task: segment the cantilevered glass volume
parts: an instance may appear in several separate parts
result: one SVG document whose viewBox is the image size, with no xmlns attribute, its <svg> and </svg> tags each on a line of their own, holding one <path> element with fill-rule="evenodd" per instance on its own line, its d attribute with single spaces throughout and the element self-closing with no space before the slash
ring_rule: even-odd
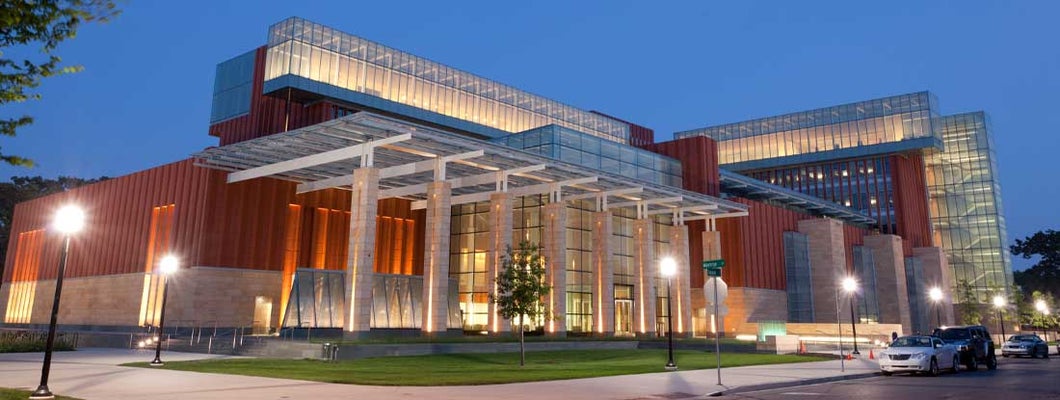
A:
<svg viewBox="0 0 1060 400">
<path fill-rule="evenodd" d="M 268 93 L 271 80 L 292 76 L 307 79 L 307 84 L 315 87 L 305 89 L 322 93 L 336 88 L 377 97 L 385 100 L 510 133 L 519 132 L 550 124 L 554 124 L 622 143 L 628 143 L 630 134 L 628 124 L 582 110 L 410 54 L 299 18 L 289 18 L 270 27 L 265 73 L 265 88 Z"/>
</svg>

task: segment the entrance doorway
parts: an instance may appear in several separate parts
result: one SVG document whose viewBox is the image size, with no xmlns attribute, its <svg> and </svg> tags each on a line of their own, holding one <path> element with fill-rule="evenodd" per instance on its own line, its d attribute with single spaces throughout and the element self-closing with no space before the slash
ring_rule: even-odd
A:
<svg viewBox="0 0 1060 400">
<path fill-rule="evenodd" d="M 615 298 L 615 336 L 632 336 L 634 333 L 633 329 L 634 313 L 634 303 L 632 298 L 633 290 L 633 285 L 618 285 L 616 284 L 614 288 Z"/>
<path fill-rule="evenodd" d="M 254 318 L 252 324 L 252 333 L 256 335 L 261 335 L 270 334 L 269 330 L 271 325 L 272 307 L 272 300 L 270 297 L 256 296 L 255 299 Z"/>
</svg>

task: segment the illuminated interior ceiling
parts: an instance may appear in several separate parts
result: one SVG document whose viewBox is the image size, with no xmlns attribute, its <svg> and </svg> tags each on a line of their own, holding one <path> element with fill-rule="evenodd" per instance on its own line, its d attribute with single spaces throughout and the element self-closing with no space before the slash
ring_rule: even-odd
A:
<svg viewBox="0 0 1060 400">
<path fill-rule="evenodd" d="M 863 226 L 873 226 L 877 224 L 876 219 L 850 208 L 829 202 L 825 200 L 764 182 L 733 172 L 722 169 L 720 173 L 720 185 L 723 192 L 754 200 L 768 200 L 815 215 L 827 216 L 858 225 Z"/>
</svg>

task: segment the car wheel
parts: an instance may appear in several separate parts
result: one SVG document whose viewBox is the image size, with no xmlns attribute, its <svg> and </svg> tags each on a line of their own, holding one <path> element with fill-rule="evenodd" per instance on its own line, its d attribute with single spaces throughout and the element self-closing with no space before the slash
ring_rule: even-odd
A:
<svg viewBox="0 0 1060 400">
<path fill-rule="evenodd" d="M 1011 356 L 1007 354 L 1006 354 L 1001 355 L 1005 358 L 1007 358 Z"/>
<path fill-rule="evenodd" d="M 939 374 L 939 368 L 937 360 L 933 358 L 930 363 L 928 374 L 931 376 L 938 376 Z"/>
<path fill-rule="evenodd" d="M 973 354 L 969 358 L 969 360 L 966 365 L 967 370 L 972 371 L 977 371 L 978 367 L 978 361 Z"/>
<path fill-rule="evenodd" d="M 1044 352 L 1043 350 L 1043 358 L 1048 359 L 1049 357 L 1049 353 L 1047 348 Z"/>
<path fill-rule="evenodd" d="M 987 360 L 987 366 L 988 370 L 996 370 L 998 366 L 996 356 L 990 356 Z"/>
<path fill-rule="evenodd" d="M 1030 353 L 1030 357 L 1033 358 L 1039 358 L 1039 353 L 1037 349 L 1035 349 Z"/>
<path fill-rule="evenodd" d="M 882 375 L 887 376 L 892 376 L 893 374 L 892 372 L 888 371 L 882 371 Z"/>
<path fill-rule="evenodd" d="M 951 372 L 955 373 L 959 373 L 960 371 L 960 367 L 959 358 L 955 355 L 952 360 L 952 365 Z"/>
</svg>

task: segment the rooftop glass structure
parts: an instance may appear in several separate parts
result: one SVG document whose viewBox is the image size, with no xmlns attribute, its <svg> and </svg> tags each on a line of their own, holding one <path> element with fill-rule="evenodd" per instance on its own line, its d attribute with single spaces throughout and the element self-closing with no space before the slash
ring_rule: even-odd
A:
<svg viewBox="0 0 1060 400">
<path fill-rule="evenodd" d="M 556 125 L 548 125 L 543 127 L 491 140 L 491 141 L 590 168 L 618 173 L 624 176 L 649 182 L 682 188 L 681 164 L 678 160 L 642 149 L 609 141 Z"/>
<path fill-rule="evenodd" d="M 729 170 L 747 170 L 831 159 L 847 158 L 906 149 L 941 146 L 941 139 L 931 127 L 932 117 L 937 115 L 937 99 L 929 92 L 920 92 L 782 115 L 674 133 L 676 139 L 706 135 L 718 142 L 720 165 Z"/>
<path fill-rule="evenodd" d="M 278 87 L 269 81 L 295 77 L 302 79 L 287 79 L 286 85 L 303 85 L 302 89 L 320 93 L 332 93 L 337 89 L 349 93 L 365 94 L 403 106 L 400 110 L 388 110 L 410 115 L 409 107 L 489 128 L 484 136 L 497 137 L 493 132 L 515 133 L 551 124 L 559 125 L 595 136 L 624 143 L 629 143 L 630 129 L 628 124 L 567 105 L 349 34 L 293 16 L 270 27 L 265 72 L 265 92 Z"/>
<path fill-rule="evenodd" d="M 1000 185 L 989 120 L 983 111 L 940 117 L 934 123 L 945 141 L 946 152 L 935 152 L 925 157 L 929 195 L 929 205 L 935 245 L 942 247 L 946 253 L 955 281 L 967 280 L 984 296 L 993 289 L 1009 288 L 1013 282 L 1005 220 L 1003 216 Z"/>
</svg>

